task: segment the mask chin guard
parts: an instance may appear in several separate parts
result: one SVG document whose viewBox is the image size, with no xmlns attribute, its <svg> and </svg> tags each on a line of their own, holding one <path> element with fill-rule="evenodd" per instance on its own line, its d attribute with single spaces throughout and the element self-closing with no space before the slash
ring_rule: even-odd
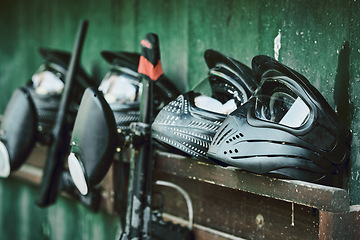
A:
<svg viewBox="0 0 360 240">
<path fill-rule="evenodd" d="M 35 140 L 37 121 L 35 105 L 30 96 L 29 92 L 25 88 L 21 88 L 15 90 L 6 108 L 0 127 L 0 177 L 7 178 L 10 174 L 10 173 L 18 169 L 23 164 L 30 152 L 34 144 Z"/>
<path fill-rule="evenodd" d="M 103 178 L 107 172 L 112 162 L 115 151 L 117 135 L 117 129 L 113 113 L 101 92 L 93 88 L 89 88 L 85 90 L 75 122 L 71 140 L 71 152 L 68 158 L 68 162 L 70 173 L 76 186 L 83 195 L 87 195 L 89 187 L 98 184 Z"/>
<path fill-rule="evenodd" d="M 227 117 L 213 139 L 207 154 L 210 159 L 245 170 L 260 174 L 266 174 L 307 181 L 321 181 L 327 177 L 337 173 L 349 158 L 351 134 L 324 98 L 308 81 L 304 76 L 287 67 L 267 56 L 256 56 L 253 60 L 252 65 L 256 78 L 261 82 L 250 100 Z"/>
</svg>

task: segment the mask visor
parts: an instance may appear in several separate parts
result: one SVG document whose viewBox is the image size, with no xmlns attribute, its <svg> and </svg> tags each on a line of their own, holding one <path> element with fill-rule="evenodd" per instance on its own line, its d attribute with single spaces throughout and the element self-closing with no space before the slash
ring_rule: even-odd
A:
<svg viewBox="0 0 360 240">
<path fill-rule="evenodd" d="M 237 106 L 234 95 L 235 91 L 231 91 L 228 89 L 224 89 L 224 86 L 214 84 L 210 84 L 208 77 L 199 82 L 193 89 L 194 92 L 199 93 L 195 96 L 194 101 L 195 106 L 208 111 L 227 115 L 235 110 Z M 221 94 L 216 88 L 222 88 Z M 219 101 L 218 97 L 219 93 L 222 96 Z"/>
<path fill-rule="evenodd" d="M 64 79 L 64 75 L 60 72 L 48 66 L 42 65 L 41 65 L 39 69 L 32 77 L 32 82 L 36 93 L 40 95 L 58 95 L 62 93 L 64 88 L 64 82 L 60 79 Z"/>
<path fill-rule="evenodd" d="M 286 82 L 281 79 L 276 79 L 270 78 L 265 80 L 255 93 L 256 102 L 255 107 L 255 115 L 258 119 L 282 125 L 293 128 L 298 128 L 306 124 L 309 119 L 310 115 L 310 109 L 301 97 L 296 94 Z"/>
<path fill-rule="evenodd" d="M 102 91 L 107 102 L 110 104 L 116 103 L 121 104 L 131 103 L 140 101 L 142 92 L 142 84 L 139 79 L 134 76 L 123 73 L 121 70 L 114 67 L 106 74 L 99 87 L 99 90 Z M 126 69 L 127 71 L 131 71 L 132 70 Z M 125 69 L 121 69 L 124 71 Z"/>
</svg>

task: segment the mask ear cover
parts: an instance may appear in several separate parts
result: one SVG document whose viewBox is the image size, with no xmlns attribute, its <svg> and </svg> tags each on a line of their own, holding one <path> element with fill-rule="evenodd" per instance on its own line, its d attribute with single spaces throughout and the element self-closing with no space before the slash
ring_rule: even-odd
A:
<svg viewBox="0 0 360 240">
<path fill-rule="evenodd" d="M 71 140 L 71 153 L 68 158 L 69 168 L 70 172 L 75 184 L 82 194 L 86 195 L 90 186 L 98 184 L 104 177 L 112 162 L 115 151 L 117 135 L 115 119 L 113 114 L 108 104 L 104 98 L 101 92 L 93 88 L 88 88 L 84 93 L 75 122 Z"/>
<path fill-rule="evenodd" d="M 19 168 L 26 159 L 30 152 L 34 144 L 35 140 L 37 121 L 36 111 L 34 103 L 28 91 L 24 88 L 20 88 L 15 90 L 7 106 L 1 122 L 0 131 L 0 177 L 8 177 L 11 172 Z"/>
</svg>

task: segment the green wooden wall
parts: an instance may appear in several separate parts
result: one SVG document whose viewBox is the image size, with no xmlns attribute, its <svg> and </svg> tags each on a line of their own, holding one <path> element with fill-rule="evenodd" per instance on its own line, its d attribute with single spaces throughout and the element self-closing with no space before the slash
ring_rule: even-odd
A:
<svg viewBox="0 0 360 240">
<path fill-rule="evenodd" d="M 102 212 L 94 213 L 81 205 L 68 199 L 63 197 L 59 198 L 56 204 L 44 209 L 36 207 L 34 203 L 37 199 L 38 188 L 32 186 L 28 186 L 21 181 L 14 180 L 1 181 L 0 192 L 1 199 L 0 204 L 0 219 L 1 239 L 29 239 L 33 240 L 48 239 L 72 239 L 87 240 L 114 239 L 121 231 L 120 224 L 117 218 L 106 214 Z"/>
<path fill-rule="evenodd" d="M 82 57 L 82 63 L 88 73 L 100 80 L 107 69 L 107 65 L 100 55 L 100 50 L 115 50 L 140 51 L 139 42 L 147 32 L 153 32 L 159 34 L 162 60 L 164 71 L 182 91 L 188 90 L 207 75 L 207 69 L 203 57 L 204 51 L 209 48 L 218 50 L 241 61 L 250 66 L 253 56 L 260 54 L 274 55 L 274 38 L 280 36 L 279 60 L 305 75 L 316 88 L 320 91 L 353 132 L 352 153 L 343 188 L 349 189 L 352 204 L 360 204 L 360 160 L 359 145 L 360 117 L 359 113 L 360 103 L 360 41 L 360 10 L 359 1 L 321 0 L 317 1 L 303 0 L 162 0 L 104 0 L 100 1 L 80 0 L 0 0 L 0 109 L 2 113 L 13 90 L 26 82 L 42 61 L 37 51 L 38 47 L 43 46 L 71 51 L 79 21 L 86 18 L 90 22 Z M 103 214 L 93 214 L 77 204 L 61 198 L 56 205 L 44 210 L 34 206 L 34 199 L 38 190 L 14 180 L 0 180 L 0 225 L 1 239 L 38 239 L 46 238 L 57 239 L 115 239 L 119 225 L 117 219 Z"/>
</svg>

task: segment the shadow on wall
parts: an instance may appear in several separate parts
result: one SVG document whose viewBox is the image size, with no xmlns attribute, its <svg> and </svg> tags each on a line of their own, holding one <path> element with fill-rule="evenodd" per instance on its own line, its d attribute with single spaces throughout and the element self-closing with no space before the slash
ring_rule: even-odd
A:
<svg viewBox="0 0 360 240">
<path fill-rule="evenodd" d="M 338 66 L 336 75 L 335 79 L 334 94 L 334 98 L 336 106 L 336 111 L 338 115 L 345 125 L 350 129 L 352 116 L 353 116 L 354 108 L 350 102 L 349 90 L 350 88 L 350 71 L 349 73 L 350 65 L 350 54 L 351 50 L 349 42 L 345 41 L 341 48 L 338 59 Z M 338 175 L 337 180 L 338 181 L 337 185 L 344 188 L 348 189 L 348 177 L 345 177 L 345 175 L 350 176 L 350 164 L 348 161 L 347 163 Z"/>
<path fill-rule="evenodd" d="M 334 98 L 336 106 L 336 110 L 339 116 L 346 126 L 350 129 L 351 120 L 353 113 L 353 105 L 352 107 L 349 101 L 350 97 L 349 95 L 350 81 L 350 75 L 349 71 L 350 65 L 350 53 L 351 49 L 348 41 L 346 41 L 342 46 L 339 54 L 338 61 L 338 66 L 335 80 L 334 93 Z"/>
</svg>

